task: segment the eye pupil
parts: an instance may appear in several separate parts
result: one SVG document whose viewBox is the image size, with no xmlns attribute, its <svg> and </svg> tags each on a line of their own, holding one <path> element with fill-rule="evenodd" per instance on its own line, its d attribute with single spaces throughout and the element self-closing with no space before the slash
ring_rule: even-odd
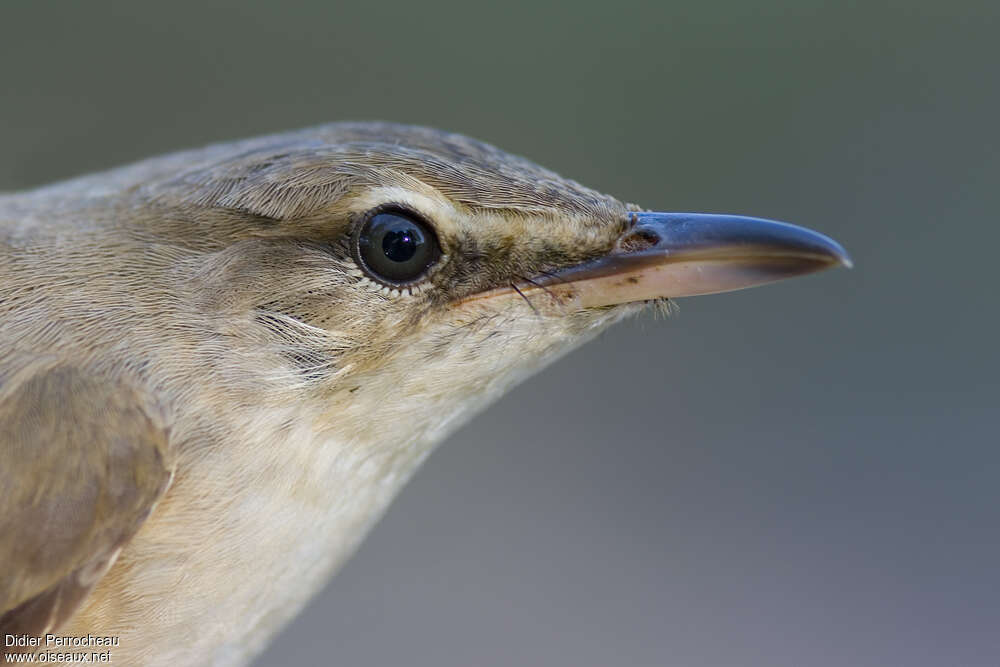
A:
<svg viewBox="0 0 1000 667">
<path fill-rule="evenodd" d="M 356 234 L 354 248 L 356 260 L 369 275 L 379 281 L 391 285 L 404 285 L 413 283 L 423 277 L 427 270 L 441 256 L 440 248 L 434 231 L 422 218 L 404 210 L 390 210 L 374 213 L 363 223 Z"/>
<path fill-rule="evenodd" d="M 419 233 L 416 229 L 411 228 L 406 230 L 391 231 L 387 232 L 383 238 L 382 243 L 382 247 L 386 257 L 395 262 L 405 262 L 409 260 L 413 257 L 417 250 L 418 243 L 422 242 Z"/>
</svg>

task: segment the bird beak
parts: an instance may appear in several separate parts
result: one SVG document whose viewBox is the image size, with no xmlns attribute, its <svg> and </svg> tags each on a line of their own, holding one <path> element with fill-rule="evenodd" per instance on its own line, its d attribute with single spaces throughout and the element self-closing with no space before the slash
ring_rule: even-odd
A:
<svg viewBox="0 0 1000 667">
<path fill-rule="evenodd" d="M 845 250 L 830 238 L 804 228 L 780 222 L 741 216 L 687 213 L 643 213 L 631 214 L 631 224 L 608 254 L 587 262 L 533 278 L 525 284 L 481 294 L 480 298 L 507 292 L 543 290 L 563 304 L 583 308 L 606 306 L 653 299 L 700 295 L 747 288 L 840 265 L 850 268 L 852 264 Z"/>
</svg>

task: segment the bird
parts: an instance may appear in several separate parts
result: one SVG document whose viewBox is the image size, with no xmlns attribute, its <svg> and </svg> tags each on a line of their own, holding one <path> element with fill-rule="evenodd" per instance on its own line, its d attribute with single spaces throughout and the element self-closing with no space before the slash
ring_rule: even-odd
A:
<svg viewBox="0 0 1000 667">
<path fill-rule="evenodd" d="M 342 122 L 168 154 L 111 170 L 0 197 L 0 635 L 7 655 L 88 652 L 119 665 L 243 665 L 251 661 L 347 559 L 436 444 L 524 379 L 620 320 L 650 308 L 668 311 L 675 298 L 744 288 L 851 263 L 843 247 L 822 234 L 782 222 L 725 214 L 655 212 L 608 196 L 478 140 L 434 129 L 382 122 Z"/>
</svg>

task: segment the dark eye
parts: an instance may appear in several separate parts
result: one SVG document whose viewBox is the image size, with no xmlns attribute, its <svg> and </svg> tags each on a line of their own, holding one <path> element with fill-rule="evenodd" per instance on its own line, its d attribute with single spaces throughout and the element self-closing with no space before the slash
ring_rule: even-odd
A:
<svg viewBox="0 0 1000 667">
<path fill-rule="evenodd" d="M 388 284 L 399 286 L 415 282 L 423 276 L 427 270 L 442 254 L 435 234 L 431 227 L 417 216 L 405 211 L 390 210 L 378 212 L 368 218 L 357 233 L 355 247 L 359 262 L 374 278 Z"/>
</svg>

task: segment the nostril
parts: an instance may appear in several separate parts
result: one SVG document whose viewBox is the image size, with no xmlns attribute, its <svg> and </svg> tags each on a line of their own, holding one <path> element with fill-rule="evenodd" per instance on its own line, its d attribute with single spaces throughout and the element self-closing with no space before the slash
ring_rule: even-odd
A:
<svg viewBox="0 0 1000 667">
<path fill-rule="evenodd" d="M 619 240 L 618 246 L 621 251 L 630 253 L 643 251 L 656 246 L 661 240 L 660 236 L 653 230 L 648 228 L 639 228 L 632 230 Z"/>
</svg>

